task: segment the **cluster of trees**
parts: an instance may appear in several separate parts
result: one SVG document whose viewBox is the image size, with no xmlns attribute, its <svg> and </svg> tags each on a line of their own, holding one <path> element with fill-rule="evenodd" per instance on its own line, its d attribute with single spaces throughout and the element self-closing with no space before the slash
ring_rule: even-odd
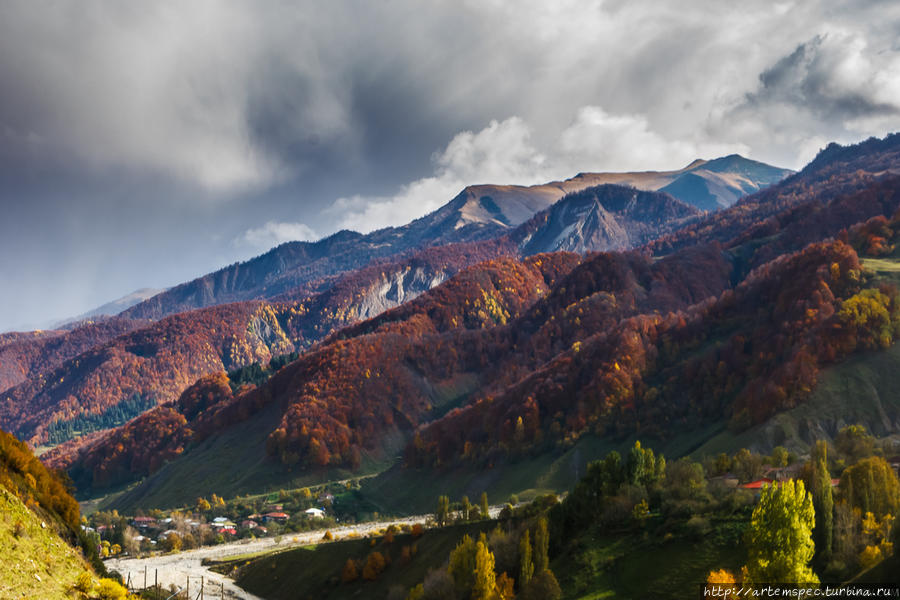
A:
<svg viewBox="0 0 900 600">
<path fill-rule="evenodd" d="M 482 533 L 477 541 L 468 535 L 464 536 L 449 556 L 446 567 L 429 571 L 423 582 L 411 588 L 405 596 L 406 600 L 510 600 L 517 597 L 523 600 L 558 600 L 563 593 L 550 567 L 549 556 L 550 537 L 547 520 L 542 517 L 536 520 L 531 528 L 525 523 L 507 533 L 499 526 L 489 535 Z"/>
<path fill-rule="evenodd" d="M 47 469 L 25 444 L 6 432 L 0 429 L 0 485 L 19 497 L 31 508 L 38 507 L 49 515 L 55 515 L 69 530 L 74 535 L 79 531 L 80 521 L 80 509 L 78 504 L 70 494 L 63 480 L 56 474 Z"/>
<path fill-rule="evenodd" d="M 448 496 L 443 495 L 438 498 L 438 504 L 434 516 L 435 522 L 440 526 L 445 526 L 452 521 L 459 522 L 465 522 L 490 518 L 488 498 L 486 492 L 482 492 L 479 505 L 473 505 L 470 501 L 468 497 L 464 495 L 458 503 L 451 505 L 450 501 Z"/>
<path fill-rule="evenodd" d="M 73 329 L 61 330 L 21 332 L 0 334 L 0 393 L 8 389 L 40 374 L 48 374 L 68 360 L 73 358 L 97 345 L 140 327 L 148 325 L 146 321 L 116 317 L 83 323 Z"/>
<path fill-rule="evenodd" d="M 891 466 L 881 457 L 875 440 L 859 425 L 844 427 L 835 438 L 833 445 L 821 440 L 814 445 L 810 458 L 803 466 L 799 479 L 776 483 L 765 488 L 752 516 L 745 538 L 748 554 L 748 563 L 739 574 L 722 570 L 711 573 L 707 583 L 716 585 L 741 583 L 745 586 L 776 581 L 803 584 L 817 584 L 822 577 L 836 581 L 844 580 L 892 555 L 900 535 L 895 516 L 900 508 L 900 481 Z M 840 485 L 834 490 L 832 475 L 840 475 Z"/>
<path fill-rule="evenodd" d="M 482 462 L 569 445 L 584 433 L 663 435 L 725 418 L 739 431 L 803 400 L 813 386 L 820 368 L 853 352 L 890 344 L 898 333 L 898 303 L 892 290 L 866 286 L 855 251 L 842 241 L 801 245 L 832 235 L 880 252 L 891 244 L 884 223 L 866 220 L 895 212 L 900 198 L 897 179 L 874 180 L 869 174 L 897 159 L 896 138 L 890 138 L 821 160 L 798 175 L 688 229 L 689 244 L 671 240 L 649 249 L 668 256 L 656 261 L 641 253 L 604 253 L 583 259 L 567 254 L 540 255 L 524 261 L 501 257 L 471 268 L 411 302 L 358 325 L 345 328 L 256 389 L 243 391 L 190 422 L 191 431 L 219 430 L 251 417 L 263 407 L 277 402 L 285 413 L 267 441 L 268 455 L 291 467 L 359 466 L 364 452 L 377 450 L 386 432 L 409 432 L 444 413 L 441 402 L 468 401 L 414 434 L 405 454 L 407 464 L 434 466 L 461 460 Z M 280 328 L 295 340 L 324 336 L 326 329 L 362 317 L 355 309 L 368 290 L 362 281 L 387 281 L 401 262 L 376 264 L 328 291 L 278 312 Z M 511 250 L 498 241 L 491 249 L 474 243 L 463 261 Z M 461 246 L 420 259 L 428 271 L 461 250 Z M 248 384 L 267 375 L 261 369 L 246 373 Z M 306 330 L 314 314 L 321 314 L 321 329 Z M 448 400 L 445 390 L 462 388 L 470 385 Z M 861 221 L 865 227 L 841 233 Z"/>
<path fill-rule="evenodd" d="M 143 398 L 138 393 L 131 397 L 107 408 L 98 414 L 82 414 L 67 421 L 54 421 L 46 427 L 46 439 L 49 444 L 60 444 L 77 436 L 112 428 L 123 424 L 158 404 L 153 398 Z"/>
<path fill-rule="evenodd" d="M 741 284 L 713 299 L 667 315 L 641 315 L 624 319 L 587 338 L 573 342 L 571 348 L 497 396 L 488 396 L 420 430 L 406 452 L 409 465 L 437 465 L 461 459 L 491 460 L 498 454 L 513 454 L 547 448 L 547 444 L 567 444 L 590 430 L 605 435 L 628 434 L 635 430 L 660 437 L 713 420 L 730 419 L 733 427 L 741 430 L 801 401 L 814 385 L 819 368 L 858 350 L 885 347 L 900 333 L 897 293 L 887 288 L 865 289 L 858 257 L 849 245 L 837 241 L 812 245 L 795 254 L 783 256 L 753 271 Z"/>
<path fill-rule="evenodd" d="M 291 352 L 295 348 L 280 324 L 280 314 L 270 305 L 258 301 L 214 307 L 173 316 L 92 347 L 47 373 L 40 373 L 0 396 L 0 422 L 23 438 L 36 443 L 47 441 L 50 423 L 66 423 L 79 418 L 95 419 L 123 401 L 134 397 L 153 398 L 162 403 L 175 400 L 182 391 L 204 375 L 260 361 L 269 361 L 272 356 Z"/>
</svg>

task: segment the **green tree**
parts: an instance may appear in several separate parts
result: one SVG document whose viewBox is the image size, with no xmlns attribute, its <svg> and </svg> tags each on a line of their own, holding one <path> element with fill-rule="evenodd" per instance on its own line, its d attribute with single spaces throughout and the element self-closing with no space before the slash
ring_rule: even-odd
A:
<svg viewBox="0 0 900 600">
<path fill-rule="evenodd" d="M 532 560 L 532 550 L 529 531 L 526 529 L 521 538 L 519 544 L 519 555 L 520 559 L 519 580 L 520 587 L 526 585 L 530 580 L 534 572 L 534 564 Z"/>
<path fill-rule="evenodd" d="M 862 460 L 845 470 L 841 477 L 840 488 L 842 497 L 849 501 L 852 507 L 859 508 L 862 513 L 871 512 L 879 518 L 887 514 L 896 515 L 900 504 L 900 483 L 890 466 L 882 457 L 871 457 Z"/>
<path fill-rule="evenodd" d="M 484 519 L 488 519 L 490 515 L 489 514 L 489 508 L 488 497 L 486 492 L 482 492 L 480 500 L 480 504 L 481 516 Z"/>
<path fill-rule="evenodd" d="M 549 568 L 549 538 L 548 523 L 546 518 L 542 517 L 538 520 L 535 534 L 534 549 L 534 561 L 535 573 L 539 574 Z"/>
<path fill-rule="evenodd" d="M 789 480 L 782 484 L 764 487 L 758 504 L 752 513 L 751 522 L 746 535 L 748 554 L 745 583 L 777 582 L 782 583 L 817 584 L 819 580 L 808 565 L 814 554 L 814 544 L 812 538 L 815 516 L 812 500 L 802 481 Z"/>
<path fill-rule="evenodd" d="M 830 473 L 828 468 L 827 453 L 827 443 L 823 441 L 818 441 L 815 446 L 812 459 L 812 471 L 811 490 L 816 519 L 814 533 L 815 548 L 822 564 L 826 564 L 831 558 L 832 552 L 834 508 Z"/>
<path fill-rule="evenodd" d="M 453 580 L 454 585 L 459 595 L 465 594 L 474 587 L 474 581 L 476 544 L 469 535 L 465 535 L 461 541 L 451 553 L 449 560 L 448 571 Z"/>
<path fill-rule="evenodd" d="M 646 449 L 642 448 L 640 441 L 636 441 L 629 454 L 627 469 L 629 479 L 631 483 L 648 487 L 661 479 L 665 472 L 665 460 L 663 456 L 656 457 L 652 449 Z"/>
<path fill-rule="evenodd" d="M 438 497 L 438 505 L 435 514 L 435 520 L 441 528 L 447 523 L 449 516 L 449 497 L 444 495 Z"/>
<path fill-rule="evenodd" d="M 762 473 L 762 457 L 756 454 L 751 453 L 748 449 L 742 447 L 735 455 L 733 461 L 733 470 L 740 480 L 745 481 L 750 481 L 759 478 Z"/>
<path fill-rule="evenodd" d="M 461 502 L 461 518 L 465 521 L 469 521 L 471 516 L 471 510 L 472 506 L 467 496 L 463 495 Z"/>
<path fill-rule="evenodd" d="M 562 596 L 562 591 L 558 582 L 551 570 L 544 570 L 543 572 L 536 574 L 528 584 L 522 588 L 521 600 L 559 600 Z"/>
<path fill-rule="evenodd" d="M 475 561 L 474 582 L 472 596 L 472 600 L 497 600 L 496 587 L 496 576 L 494 562 L 494 557 L 484 542 L 478 541 L 476 549 Z"/>
<path fill-rule="evenodd" d="M 777 445 L 773 450 L 770 459 L 772 466 L 778 468 L 787 466 L 789 461 L 789 454 L 786 448 Z"/>
<path fill-rule="evenodd" d="M 849 425 L 842 428 L 834 438 L 835 451 L 847 461 L 847 464 L 853 464 L 864 458 L 871 456 L 875 453 L 875 438 L 869 434 L 864 426 L 860 425 Z"/>
</svg>

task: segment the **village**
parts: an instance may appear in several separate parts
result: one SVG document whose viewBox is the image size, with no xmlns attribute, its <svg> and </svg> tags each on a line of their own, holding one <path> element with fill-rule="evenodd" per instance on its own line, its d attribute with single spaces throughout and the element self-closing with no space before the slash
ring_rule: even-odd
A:
<svg viewBox="0 0 900 600">
<path fill-rule="evenodd" d="M 195 506 L 166 512 L 161 510 L 139 511 L 133 516 L 122 515 L 116 510 L 97 512 L 83 519 L 82 530 L 95 541 L 101 558 L 124 556 L 142 556 L 155 552 L 175 552 L 240 540 L 272 537 L 277 539 L 282 535 L 336 526 L 338 518 L 334 511 L 335 496 L 325 489 L 315 494 L 306 487 L 291 493 L 284 492 L 251 498 L 237 498 L 228 502 L 213 493 L 209 499 L 198 498 Z"/>
</svg>

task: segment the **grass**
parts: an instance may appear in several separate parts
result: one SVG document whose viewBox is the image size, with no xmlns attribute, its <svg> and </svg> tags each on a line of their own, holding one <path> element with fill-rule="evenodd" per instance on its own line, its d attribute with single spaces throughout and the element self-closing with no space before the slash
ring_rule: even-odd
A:
<svg viewBox="0 0 900 600">
<path fill-rule="evenodd" d="M 272 600 L 304 600 L 308 598 L 335 600 L 347 598 L 385 598 L 392 587 L 399 586 L 406 590 L 423 581 L 428 570 L 442 566 L 455 546 L 467 534 L 473 537 L 495 526 L 494 522 L 486 521 L 428 530 L 417 540 L 408 534 L 397 535 L 391 544 L 385 544 L 381 538 L 347 540 L 280 552 L 247 561 L 238 567 L 235 578 L 239 586 L 256 595 Z M 374 550 L 390 556 L 392 561 L 376 581 L 357 580 L 346 584 L 341 579 L 342 570 L 348 559 L 364 561 Z M 400 558 L 403 546 L 415 547 L 415 552 L 406 563 Z M 227 569 L 238 565 L 225 565 Z"/>
<path fill-rule="evenodd" d="M 712 521 L 710 533 L 701 537 L 685 535 L 665 537 L 660 520 L 648 522 L 646 532 L 633 531 L 599 535 L 587 533 L 571 544 L 567 552 L 555 558 L 551 565 L 565 593 L 565 600 L 594 600 L 612 598 L 619 600 L 648 598 L 673 599 L 696 597 L 709 572 L 714 569 L 726 568 L 736 572 L 746 559 L 739 540 L 744 522 L 740 520 L 722 519 Z"/>
<path fill-rule="evenodd" d="M 359 496 L 383 514 L 420 514 L 434 511 L 438 496 L 448 495 L 453 503 L 466 495 L 473 502 L 478 502 L 482 492 L 486 491 L 490 504 L 505 503 L 513 493 L 522 501 L 529 501 L 540 494 L 561 492 L 571 489 L 585 473 L 588 462 L 601 459 L 610 451 L 627 452 L 638 438 L 611 440 L 590 434 L 582 437 L 571 447 L 546 452 L 539 455 L 499 461 L 488 467 L 467 465 L 441 470 L 407 469 L 397 464 L 387 471 L 363 482 Z M 722 424 L 681 434 L 663 442 L 656 440 L 641 439 L 641 443 L 665 454 L 666 458 L 676 458 L 692 452 L 722 430 Z"/>
<path fill-rule="evenodd" d="M 896 344 L 886 350 L 855 355 L 845 362 L 827 368 L 820 374 L 818 384 L 808 398 L 797 407 L 781 412 L 762 424 L 739 433 L 724 431 L 692 452 L 695 457 L 723 452 L 733 452 L 742 447 L 765 450 L 780 444 L 802 454 L 815 439 L 831 439 L 843 425 L 860 423 L 878 437 L 894 432 L 895 415 L 900 414 L 900 396 L 895 391 L 900 388 L 900 344 Z"/>
<path fill-rule="evenodd" d="M 109 494 L 97 507 L 104 510 L 115 509 L 129 514 L 140 508 L 173 508 L 193 504 L 197 497 L 208 497 L 212 492 L 224 497 L 234 497 L 242 494 L 275 492 L 282 489 L 299 488 L 378 472 L 388 467 L 402 442 L 398 434 L 389 437 L 383 448 L 364 457 L 361 469 L 357 472 L 341 469 L 306 471 L 290 468 L 267 456 L 265 445 L 266 435 L 277 425 L 280 414 L 273 406 L 238 427 L 231 427 L 193 447 L 149 477 L 117 494 Z"/>
<path fill-rule="evenodd" d="M 0 587 L 0 598 L 25 598 L 45 600 L 72 599 L 71 591 L 79 574 L 90 570 L 78 552 L 67 544 L 57 533 L 49 521 L 41 528 L 42 520 L 16 497 L 0 486 Z"/>
</svg>

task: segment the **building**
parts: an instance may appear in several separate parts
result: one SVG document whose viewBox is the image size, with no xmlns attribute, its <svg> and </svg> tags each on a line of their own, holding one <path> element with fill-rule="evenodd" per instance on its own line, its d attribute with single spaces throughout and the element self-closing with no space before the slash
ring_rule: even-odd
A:
<svg viewBox="0 0 900 600">
<path fill-rule="evenodd" d="M 282 523 L 286 522 L 289 518 L 289 514 L 282 512 L 270 512 L 263 515 L 262 518 L 263 522 L 273 522 Z"/>
<path fill-rule="evenodd" d="M 304 511 L 305 515 L 309 518 L 314 518 L 319 519 L 324 518 L 325 514 L 324 510 L 317 508 L 310 508 Z"/>
</svg>

